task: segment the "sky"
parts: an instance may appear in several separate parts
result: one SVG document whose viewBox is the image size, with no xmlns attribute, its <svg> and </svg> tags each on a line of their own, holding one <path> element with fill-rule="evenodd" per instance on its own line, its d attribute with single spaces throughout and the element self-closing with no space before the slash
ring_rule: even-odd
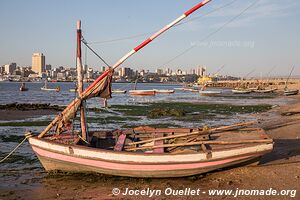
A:
<svg viewBox="0 0 300 200">
<path fill-rule="evenodd" d="M 153 71 L 158 68 L 182 69 L 187 71 L 198 66 L 206 66 L 209 73 L 216 73 L 221 66 L 225 65 L 220 73 L 225 75 L 244 76 L 254 70 L 251 76 L 288 76 L 291 67 L 295 65 L 294 75 L 300 75 L 300 1 L 294 0 L 281 1 L 277 0 L 213 0 L 188 17 L 182 24 L 171 29 L 127 60 L 122 66 Z M 63 66 L 75 67 L 76 31 L 76 21 L 81 19 L 83 35 L 92 48 L 111 65 L 153 33 L 166 25 L 201 1 L 199 0 L 90 0 L 0 0 L 0 65 L 16 62 L 20 66 L 30 66 L 32 53 L 41 51 L 46 57 L 46 62 L 54 67 Z M 105 65 L 94 55 L 84 48 L 84 62 L 96 70 Z"/>
</svg>

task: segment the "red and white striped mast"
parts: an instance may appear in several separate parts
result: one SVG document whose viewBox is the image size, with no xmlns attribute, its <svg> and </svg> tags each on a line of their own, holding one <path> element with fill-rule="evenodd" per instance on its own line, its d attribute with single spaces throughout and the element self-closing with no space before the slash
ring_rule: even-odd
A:
<svg viewBox="0 0 300 200">
<path fill-rule="evenodd" d="M 105 77 L 107 76 L 109 72 L 113 69 L 113 70 L 120 66 L 122 63 L 134 54 L 140 50 L 151 42 L 156 38 L 169 29 L 180 22 L 181 21 L 197 10 L 211 1 L 212 0 L 203 0 L 203 1 L 187 11 L 179 17 L 169 24 L 160 30 L 158 31 L 139 45 L 137 46 L 125 55 L 109 69 L 107 70 L 101 75 L 84 91 L 80 94 L 80 97 L 87 93 L 92 88 L 100 81 Z M 52 122 L 52 123 L 48 125 L 44 131 L 38 136 L 40 138 L 44 136 L 60 118 L 60 116 L 57 116 Z M 63 115 L 68 110 L 72 108 L 72 106 L 80 99 L 75 99 L 74 101 L 70 103 L 67 107 L 62 113 Z M 80 37 L 81 35 L 81 29 L 80 31 Z M 78 43 L 78 39 L 77 37 L 77 41 Z M 78 38 L 78 33 L 77 36 Z"/>
</svg>

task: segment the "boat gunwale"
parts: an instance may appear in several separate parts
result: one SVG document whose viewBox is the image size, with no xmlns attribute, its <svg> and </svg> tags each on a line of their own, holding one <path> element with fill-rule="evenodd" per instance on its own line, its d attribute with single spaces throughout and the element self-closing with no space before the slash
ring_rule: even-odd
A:
<svg viewBox="0 0 300 200">
<path fill-rule="evenodd" d="M 33 145 L 32 146 L 36 148 L 37 148 L 54 153 L 60 154 L 71 157 L 87 159 L 90 160 L 108 162 L 118 164 L 125 164 L 144 165 L 168 165 L 187 164 L 204 163 L 217 161 L 221 161 L 225 159 L 232 159 L 240 157 L 258 157 L 266 154 L 272 151 L 272 149 L 268 150 L 260 151 L 254 151 L 256 152 L 242 154 L 228 157 L 214 159 L 212 158 L 206 158 L 206 160 L 199 161 L 192 161 L 164 162 L 144 162 L 130 161 L 126 161 L 110 160 L 101 158 L 89 157 L 82 156 L 75 154 L 69 154 L 64 152 L 56 151 L 51 149 L 51 150 L 39 146 Z M 207 155 L 203 152 L 200 152 L 196 153 L 191 153 L 195 155 L 198 154 L 205 154 L 205 158 L 206 156 Z M 150 156 L 155 154 L 147 154 L 145 153 L 146 156 L 150 155 Z M 39 157 L 40 155 L 34 151 Z M 111 151 L 112 154 L 115 151 Z M 121 152 L 117 152 L 115 153 L 119 153 Z M 184 154 L 179 154 L 182 155 Z M 59 159 L 54 159 L 57 160 Z"/>
</svg>

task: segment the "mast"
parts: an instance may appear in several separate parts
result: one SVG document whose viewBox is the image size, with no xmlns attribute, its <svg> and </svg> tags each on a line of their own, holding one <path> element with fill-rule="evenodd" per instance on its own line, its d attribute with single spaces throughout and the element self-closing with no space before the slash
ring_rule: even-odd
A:
<svg viewBox="0 0 300 200">
<path fill-rule="evenodd" d="M 81 27 L 81 22 L 79 19 L 77 22 L 77 51 L 76 55 L 77 71 L 78 89 L 77 88 L 78 94 L 79 97 L 83 91 L 83 78 L 81 52 L 81 40 L 82 36 Z M 87 132 L 85 118 L 84 101 L 83 101 L 81 106 L 80 107 L 80 119 L 82 138 L 85 140 L 87 140 Z"/>
<path fill-rule="evenodd" d="M 184 19 L 197 10 L 211 1 L 212 0 L 203 0 L 203 1 L 199 3 L 195 6 L 187 11 L 178 18 L 160 30 L 154 34 L 149 38 L 133 49 L 124 56 L 110 68 L 107 70 L 102 74 L 86 89 L 79 96 L 80 98 L 84 96 L 86 94 L 98 83 L 108 75 L 111 71 L 115 69 L 119 66 L 126 60 L 135 53 L 144 47 L 151 42 L 160 35 Z M 61 116 L 59 115 L 42 131 L 38 137 L 38 138 L 42 138 L 61 118 Z M 67 107 L 61 114 L 62 115 L 64 114 L 76 104 L 81 99 L 77 98 L 67 106 Z M 81 36 L 81 32 L 80 30 L 80 34 Z"/>
</svg>

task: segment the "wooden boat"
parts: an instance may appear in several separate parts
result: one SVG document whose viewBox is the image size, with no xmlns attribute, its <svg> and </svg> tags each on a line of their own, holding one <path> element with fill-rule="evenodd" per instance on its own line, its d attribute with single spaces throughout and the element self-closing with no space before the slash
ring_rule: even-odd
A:
<svg viewBox="0 0 300 200">
<path fill-rule="evenodd" d="M 297 89 L 293 90 L 288 89 L 284 91 L 284 95 L 286 96 L 297 95 L 299 93 L 299 89 L 298 91 Z"/>
<path fill-rule="evenodd" d="M 128 91 L 126 90 L 114 89 L 116 90 L 112 90 L 112 93 L 115 93 L 124 94 Z"/>
<path fill-rule="evenodd" d="M 82 40 L 80 20 L 77 24 L 77 64 L 78 96 L 38 135 L 28 139 L 33 150 L 47 171 L 95 172 L 112 175 L 136 177 L 182 177 L 206 172 L 218 169 L 256 161 L 263 155 L 271 151 L 273 147 L 273 142 L 261 128 L 244 128 L 254 123 L 250 122 L 215 128 L 153 128 L 144 126 L 135 128 L 115 130 L 89 131 L 87 126 L 84 106 L 87 99 L 100 97 L 106 100 L 111 97 L 111 87 L 114 70 L 133 54 L 152 41 L 147 40 L 135 48 L 123 57 L 114 65 L 104 72 L 91 84 L 83 91 L 83 79 L 81 53 L 81 44 Z M 205 0 L 187 12 L 168 26 L 170 28 L 187 16 L 210 1 Z M 73 125 L 77 111 L 80 111 L 80 129 L 74 130 Z M 152 35 L 152 39 L 163 33 L 165 28 Z"/>
<path fill-rule="evenodd" d="M 294 69 L 294 68 L 293 66 L 288 77 L 285 83 L 284 94 L 286 96 L 296 95 L 300 92 L 299 91 L 298 89 L 288 89 L 288 83 Z"/>
<path fill-rule="evenodd" d="M 272 141 L 265 133 L 262 129 L 243 129 L 218 133 L 213 136 L 218 139 L 203 141 L 200 139 L 205 135 L 199 135 L 199 139 L 190 144 L 185 143 L 172 145 L 163 143 L 163 140 L 152 140 L 150 145 L 141 145 L 145 143 L 142 140 L 140 146 L 134 144 L 130 146 L 128 142 L 128 138 L 148 135 L 150 140 L 155 136 L 173 137 L 180 134 L 186 135 L 201 131 L 201 129 L 188 129 L 180 128 L 174 129 L 162 128 L 158 129 L 147 127 L 139 127 L 132 129 L 111 131 L 95 132 L 91 134 L 91 142 L 88 146 L 83 143 L 77 135 L 72 134 L 52 135 L 42 138 L 33 137 L 28 140 L 32 148 L 38 157 L 44 168 L 48 171 L 55 171 L 59 170 L 69 172 L 95 172 L 99 173 L 119 176 L 160 178 L 165 177 L 181 177 L 199 174 L 231 166 L 248 164 L 252 162 L 258 161 L 261 156 L 271 151 L 273 147 Z M 105 144 L 104 141 L 109 141 L 109 144 Z M 235 138 L 234 142 L 231 138 Z"/>
<path fill-rule="evenodd" d="M 162 89 L 158 90 L 159 89 L 154 89 L 155 93 L 169 94 L 176 92 L 175 91 L 175 90 Z"/>
<path fill-rule="evenodd" d="M 48 88 L 48 86 L 47 82 L 48 84 L 47 80 L 45 80 L 44 85 L 41 89 L 41 90 L 46 91 L 51 91 L 60 92 L 60 87 L 52 88 Z"/>
<path fill-rule="evenodd" d="M 154 96 L 156 94 L 155 90 L 129 90 L 129 94 L 133 96 Z"/>
<path fill-rule="evenodd" d="M 199 93 L 200 95 L 205 96 L 219 96 L 223 93 L 220 91 L 211 91 L 213 90 L 209 91 L 205 90 L 200 90 Z"/>
<path fill-rule="evenodd" d="M 234 89 L 232 91 L 233 94 L 247 94 L 251 93 L 251 90 L 247 89 L 238 88 Z"/>
<path fill-rule="evenodd" d="M 28 91 L 28 88 L 26 88 L 25 83 L 22 83 L 20 87 L 20 91 Z"/>
</svg>

